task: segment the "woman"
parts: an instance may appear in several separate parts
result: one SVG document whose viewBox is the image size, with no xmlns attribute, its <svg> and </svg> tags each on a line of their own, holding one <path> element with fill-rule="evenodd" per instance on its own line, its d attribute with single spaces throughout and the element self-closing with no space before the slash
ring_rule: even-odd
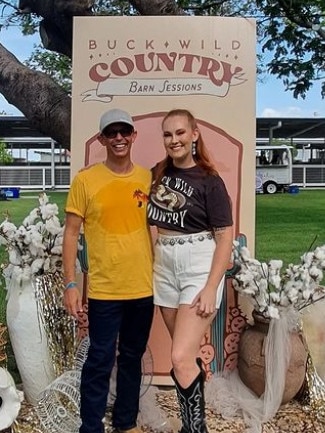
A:
<svg viewBox="0 0 325 433">
<path fill-rule="evenodd" d="M 165 323 L 172 338 L 172 351 L 171 356 L 172 366 L 171 375 L 176 385 L 182 420 L 181 433 L 207 433 L 203 392 L 205 376 L 198 355 L 201 341 L 214 318 L 220 305 L 224 284 L 224 275 L 230 260 L 233 239 L 231 206 L 229 197 L 223 182 L 209 159 L 195 119 L 188 110 L 177 109 L 169 112 L 162 121 L 163 138 L 167 156 L 153 170 L 153 183 L 148 208 L 149 224 L 157 226 L 158 236 L 155 248 L 154 279 L 154 301 L 160 308 Z"/>
</svg>

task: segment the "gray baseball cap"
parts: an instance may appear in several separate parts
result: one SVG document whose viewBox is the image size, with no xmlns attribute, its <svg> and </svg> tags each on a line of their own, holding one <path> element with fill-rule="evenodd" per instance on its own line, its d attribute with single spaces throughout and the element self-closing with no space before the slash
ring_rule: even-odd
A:
<svg viewBox="0 0 325 433">
<path fill-rule="evenodd" d="M 134 124 L 132 118 L 129 113 L 120 109 L 112 109 L 102 114 L 100 120 L 99 129 L 101 133 L 103 132 L 105 128 L 112 124 L 117 123 L 124 123 L 134 127 Z"/>
</svg>

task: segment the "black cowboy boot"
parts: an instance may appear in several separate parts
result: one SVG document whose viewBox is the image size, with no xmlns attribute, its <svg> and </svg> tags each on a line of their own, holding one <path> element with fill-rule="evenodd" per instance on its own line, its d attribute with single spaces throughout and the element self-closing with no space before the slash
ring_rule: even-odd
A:
<svg viewBox="0 0 325 433">
<path fill-rule="evenodd" d="M 204 375 L 201 368 L 200 372 L 189 387 L 185 389 L 181 387 L 176 378 L 173 370 L 171 370 L 171 376 L 175 382 L 177 395 L 181 414 L 182 423 L 182 427 L 179 433 L 208 433 L 205 420 L 205 407 L 203 390 L 204 386 Z"/>
</svg>

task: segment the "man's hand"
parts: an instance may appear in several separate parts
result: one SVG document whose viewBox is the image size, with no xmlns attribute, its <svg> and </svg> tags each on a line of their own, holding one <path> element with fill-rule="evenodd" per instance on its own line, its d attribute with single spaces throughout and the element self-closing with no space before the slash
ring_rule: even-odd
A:
<svg viewBox="0 0 325 433">
<path fill-rule="evenodd" d="M 77 319 L 78 319 L 78 313 L 82 312 L 82 297 L 78 288 L 79 287 L 74 287 L 72 288 L 66 289 L 64 293 L 64 305 L 67 312 L 71 315 Z"/>
</svg>

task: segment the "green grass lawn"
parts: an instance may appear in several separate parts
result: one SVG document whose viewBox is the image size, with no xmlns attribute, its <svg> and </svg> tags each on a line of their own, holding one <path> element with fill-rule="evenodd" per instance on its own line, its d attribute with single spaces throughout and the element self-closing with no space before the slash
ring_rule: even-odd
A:
<svg viewBox="0 0 325 433">
<path fill-rule="evenodd" d="M 259 194 L 256 198 L 256 241 L 255 256 L 260 260 L 267 261 L 274 258 L 283 260 L 286 264 L 299 262 L 300 256 L 309 249 L 313 243 L 312 250 L 315 246 L 325 244 L 325 225 L 324 221 L 325 203 L 325 190 L 302 190 L 297 194 L 281 194 L 269 195 Z"/>
<path fill-rule="evenodd" d="M 313 248 L 319 245 L 325 244 L 325 225 L 324 221 L 325 199 L 325 190 L 302 190 L 297 194 L 283 194 L 267 195 L 261 194 L 256 196 L 256 258 L 265 261 L 272 259 L 282 259 L 286 265 L 290 263 L 298 263 L 301 255 L 311 247 Z M 0 222 L 4 213 L 9 212 L 13 222 L 18 226 L 31 210 L 38 205 L 37 192 L 21 193 L 21 198 L 8 201 L 0 202 Z M 64 220 L 64 204 L 68 193 L 56 192 L 48 192 L 50 202 L 58 204 L 60 211 L 60 220 Z M 0 322 L 5 323 L 5 297 L 6 293 L 3 287 L 0 287 Z M 5 262 L 6 254 L 3 247 L 0 247 L 0 265 Z"/>
<path fill-rule="evenodd" d="M 0 221 L 2 221 L 4 215 L 7 210 L 10 214 L 11 220 L 15 225 L 20 224 L 30 211 L 39 205 L 38 198 L 39 191 L 33 192 L 27 192 L 21 193 L 19 199 L 11 199 L 7 201 L 0 201 Z M 46 193 L 48 196 L 51 203 L 56 203 L 58 206 L 60 211 L 59 216 L 60 220 L 63 220 L 64 216 L 64 212 L 63 210 L 67 194 L 66 192 L 53 192 L 51 191 Z"/>
</svg>

